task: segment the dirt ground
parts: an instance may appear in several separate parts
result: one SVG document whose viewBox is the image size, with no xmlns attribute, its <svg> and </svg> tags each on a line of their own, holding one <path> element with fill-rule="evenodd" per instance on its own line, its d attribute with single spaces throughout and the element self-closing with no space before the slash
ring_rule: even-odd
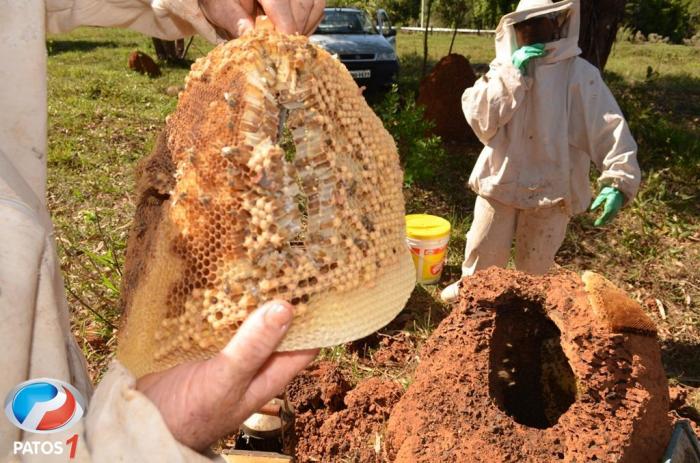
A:
<svg viewBox="0 0 700 463">
<path fill-rule="evenodd" d="M 386 422 L 392 409 L 403 393 L 403 389 L 396 383 L 376 378 L 371 378 L 360 383 L 352 389 L 337 365 L 330 362 L 323 362 L 314 365 L 295 378 L 287 389 L 287 397 L 296 413 L 292 441 L 285 442 L 285 447 L 292 450 L 297 462 L 324 462 L 339 461 L 376 462 L 385 461 L 382 452 L 382 437 Z"/>
<path fill-rule="evenodd" d="M 579 277 L 570 271 L 539 278 L 508 270 L 492 269 L 466 280 L 461 301 L 420 348 L 407 334 L 378 334 L 345 347 L 369 366 L 390 365 L 416 357 L 421 358 L 407 392 L 395 380 L 369 376 L 352 386 L 352 375 L 335 363 L 326 361 L 314 364 L 296 378 L 286 391 L 296 414 L 293 437 L 287 444 L 299 462 L 365 462 L 524 461 L 539 462 L 562 461 L 657 462 L 667 445 L 673 420 L 682 416 L 693 419 L 693 409 L 686 404 L 689 391 L 672 387 L 673 412 L 669 413 L 669 388 L 661 363 L 659 343 L 654 336 L 609 330 L 606 321 L 592 312 Z"/>
</svg>

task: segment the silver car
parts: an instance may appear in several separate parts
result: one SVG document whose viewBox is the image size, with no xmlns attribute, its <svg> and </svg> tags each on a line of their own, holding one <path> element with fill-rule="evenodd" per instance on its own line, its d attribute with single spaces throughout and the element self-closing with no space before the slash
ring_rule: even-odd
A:
<svg viewBox="0 0 700 463">
<path fill-rule="evenodd" d="M 310 40 L 333 54 L 337 54 L 340 60 L 348 69 L 353 77 L 360 86 L 365 86 L 369 92 L 386 90 L 394 81 L 398 72 L 399 65 L 395 49 L 395 41 L 396 31 L 392 27 L 384 10 L 379 10 L 377 16 L 377 23 L 383 33 L 379 33 L 366 12 L 353 8 L 326 8 L 324 17 Z"/>
</svg>

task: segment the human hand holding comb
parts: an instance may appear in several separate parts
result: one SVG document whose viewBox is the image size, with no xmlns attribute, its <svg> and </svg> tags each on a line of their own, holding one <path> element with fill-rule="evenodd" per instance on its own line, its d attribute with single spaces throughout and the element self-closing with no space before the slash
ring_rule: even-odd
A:
<svg viewBox="0 0 700 463">
<path fill-rule="evenodd" d="M 344 65 L 303 37 L 275 31 L 269 18 L 257 18 L 255 31 L 214 48 L 206 57 L 194 63 L 175 111 L 171 115 L 153 153 L 141 163 L 138 172 L 138 204 L 127 252 L 123 290 L 125 321 L 120 333 L 118 359 L 138 379 L 137 386 L 158 408 L 174 437 L 194 449 L 201 449 L 235 428 L 276 394 L 315 355 L 316 349 L 356 340 L 386 325 L 404 307 L 415 285 L 415 269 L 405 242 L 403 178 L 395 145 L 364 99 Z M 284 124 L 293 133 L 305 135 L 294 138 L 294 160 L 287 160 L 279 133 Z M 262 302 L 288 300 L 294 305 L 274 304 L 285 309 L 273 316 L 267 308 L 255 310 Z M 305 217 L 299 207 L 303 199 Z"/>
<path fill-rule="evenodd" d="M 294 311 L 289 304 L 277 301 L 265 304 L 249 316 L 228 344 L 215 356 L 207 360 L 184 363 L 161 372 L 149 374 L 138 379 L 136 387 L 155 404 L 173 436 L 180 442 L 195 450 L 202 451 L 218 439 L 237 430 L 242 422 L 280 392 L 290 380 L 314 358 L 319 349 L 274 353 L 289 328 Z"/>
<path fill-rule="evenodd" d="M 238 37 L 254 27 L 256 16 L 267 15 L 279 32 L 290 34 L 298 33 L 309 36 L 316 28 L 322 19 L 326 0 L 198 0 L 200 8 L 207 19 L 215 28 L 219 36 L 228 40 Z"/>
</svg>

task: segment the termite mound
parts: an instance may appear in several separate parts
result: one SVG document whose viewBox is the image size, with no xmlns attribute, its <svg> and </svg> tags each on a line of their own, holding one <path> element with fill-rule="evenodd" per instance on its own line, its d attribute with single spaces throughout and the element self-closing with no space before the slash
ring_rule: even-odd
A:
<svg viewBox="0 0 700 463">
<path fill-rule="evenodd" d="M 393 410 L 387 426 L 388 459 L 399 462 L 475 461 L 532 462 L 569 461 L 658 462 L 670 437 L 668 383 L 661 363 L 660 348 L 652 324 L 639 306 L 599 275 L 588 273 L 581 277 L 567 270 L 540 278 L 509 270 L 491 268 L 463 280 L 460 303 L 430 337 L 423 349 L 413 383 Z"/>
</svg>

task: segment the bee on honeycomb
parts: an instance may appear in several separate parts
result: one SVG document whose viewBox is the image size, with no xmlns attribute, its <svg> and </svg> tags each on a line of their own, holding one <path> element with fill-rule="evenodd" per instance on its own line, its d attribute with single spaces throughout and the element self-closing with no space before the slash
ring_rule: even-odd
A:
<svg viewBox="0 0 700 463">
<path fill-rule="evenodd" d="M 151 155 L 139 167 L 137 211 L 128 244 L 123 289 L 125 320 L 119 339 L 118 357 L 137 376 L 167 368 L 181 362 L 209 357 L 221 349 L 253 309 L 271 299 L 285 299 L 295 306 L 294 321 L 279 350 L 291 350 L 328 346 L 363 337 L 385 325 L 403 308 L 415 284 L 415 272 L 405 241 L 403 178 L 394 141 L 365 102 L 351 76 L 340 62 L 308 42 L 307 37 L 278 34 L 263 20 L 253 32 L 219 46 L 193 64 L 175 110 Z"/>
</svg>

